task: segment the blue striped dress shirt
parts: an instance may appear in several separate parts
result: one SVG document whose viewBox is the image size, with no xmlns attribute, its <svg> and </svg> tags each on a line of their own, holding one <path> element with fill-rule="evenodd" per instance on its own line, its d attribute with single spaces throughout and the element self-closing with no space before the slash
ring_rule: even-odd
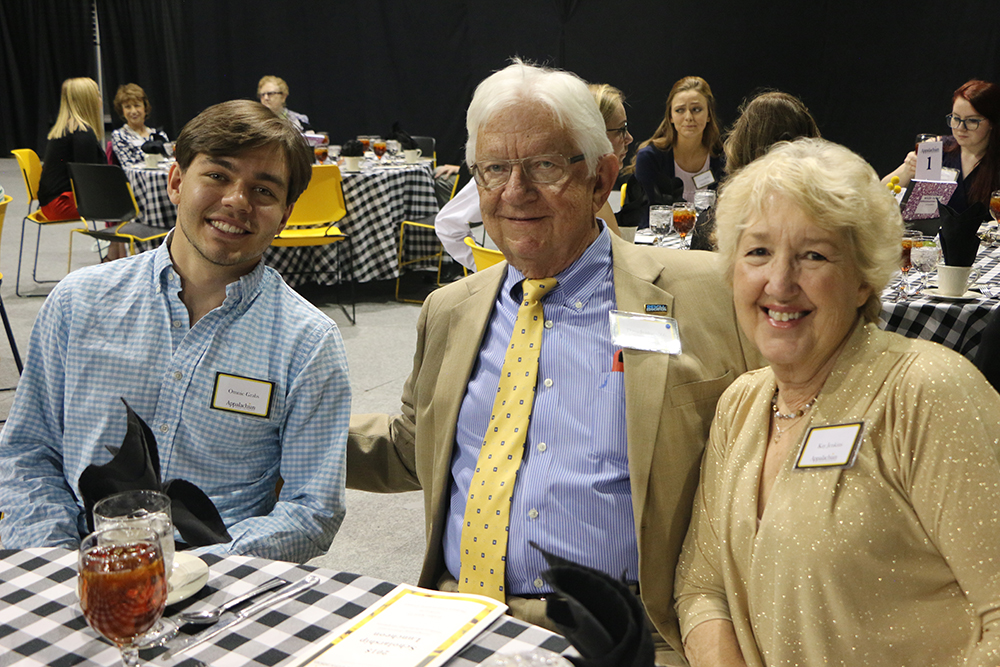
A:
<svg viewBox="0 0 1000 667">
<path fill-rule="evenodd" d="M 263 264 L 227 287 L 225 302 L 190 327 L 187 309 L 180 299 L 181 280 L 173 269 L 166 242 L 156 251 L 71 273 L 54 289 L 36 318 L 25 368 L 0 444 L 0 534 L 4 548 L 77 545 L 85 526 L 77 480 L 88 464 L 104 464 L 112 457 L 106 446 L 121 446 L 126 428 L 124 397 L 156 435 L 163 481 L 183 478 L 197 485 L 212 498 L 234 541 L 203 549 L 215 553 L 244 554 L 300 562 L 326 552 L 344 516 L 344 477 L 350 397 L 346 356 L 338 329 L 330 319 L 287 287 L 277 273 Z M 217 371 L 274 383 L 271 415 L 266 418 L 210 409 Z M 276 503 L 275 486 L 280 474 L 285 483 Z"/>
<path fill-rule="evenodd" d="M 578 260 L 556 277 L 559 285 L 543 299 L 545 319 L 536 392 L 523 460 L 518 473 L 511 507 L 506 569 L 508 591 L 514 595 L 535 595 L 552 591 L 539 577 L 546 566 L 543 556 L 528 545 L 530 540 L 561 556 L 635 583 L 638 578 L 638 555 L 628 465 L 623 373 L 611 370 L 616 349 L 611 338 L 608 312 L 615 307 L 610 235 L 607 226 Z M 460 538 L 467 496 L 499 383 L 500 372 L 519 306 L 523 274 L 508 265 L 459 414 L 451 468 L 453 480 L 444 539 L 445 560 L 450 573 L 457 579 L 460 571 Z"/>
</svg>

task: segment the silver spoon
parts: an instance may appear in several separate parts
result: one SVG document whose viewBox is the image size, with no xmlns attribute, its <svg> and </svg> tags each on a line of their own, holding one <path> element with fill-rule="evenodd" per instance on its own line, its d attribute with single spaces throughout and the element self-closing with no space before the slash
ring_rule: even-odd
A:
<svg viewBox="0 0 1000 667">
<path fill-rule="evenodd" d="M 276 577 L 244 594 L 234 598 L 221 605 L 211 609 L 196 611 L 184 611 L 179 616 L 182 622 L 192 624 L 209 624 L 217 622 L 224 612 L 252 598 L 287 584 L 285 580 Z"/>
</svg>

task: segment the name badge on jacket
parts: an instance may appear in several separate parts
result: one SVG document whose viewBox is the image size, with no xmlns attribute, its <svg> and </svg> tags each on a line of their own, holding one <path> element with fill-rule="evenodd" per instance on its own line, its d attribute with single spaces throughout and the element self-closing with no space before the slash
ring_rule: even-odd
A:
<svg viewBox="0 0 1000 667">
<path fill-rule="evenodd" d="M 864 430 L 864 422 L 850 423 L 810 427 L 807 431 L 796 459 L 794 469 L 800 471 L 814 469 L 849 468 L 853 466 L 861 443 Z"/>
</svg>

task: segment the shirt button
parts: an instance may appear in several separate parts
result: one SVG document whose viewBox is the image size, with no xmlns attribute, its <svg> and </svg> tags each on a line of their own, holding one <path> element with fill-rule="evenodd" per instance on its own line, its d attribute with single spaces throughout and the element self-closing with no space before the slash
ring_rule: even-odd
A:
<svg viewBox="0 0 1000 667">
<path fill-rule="evenodd" d="M 553 328 L 553 321 L 551 320 L 546 320 L 544 323 L 544 328 L 549 329 Z"/>
<path fill-rule="evenodd" d="M 183 325 L 182 324 L 180 320 L 174 320 L 171 325 L 175 328 L 179 328 Z"/>
<path fill-rule="evenodd" d="M 169 427 L 168 425 L 164 423 L 165 424 L 161 424 L 159 428 L 160 432 L 165 434 L 169 431 Z"/>
<path fill-rule="evenodd" d="M 541 578 L 537 578 L 531 583 L 537 588 L 541 588 L 545 585 L 544 584 L 543 580 Z"/>
<path fill-rule="evenodd" d="M 542 452 L 546 451 L 547 447 L 546 443 L 542 442 L 537 445 L 537 451 Z"/>
<path fill-rule="evenodd" d="M 544 386 L 548 388 L 552 387 L 554 383 L 552 379 L 548 378 L 547 377 L 544 381 Z"/>
<path fill-rule="evenodd" d="M 539 513 L 536 509 L 533 508 L 528 511 L 528 515 L 530 519 L 535 519 L 538 517 Z"/>
<path fill-rule="evenodd" d="M 173 281 L 175 277 L 175 275 L 172 271 L 168 271 L 167 276 L 168 281 Z"/>
<path fill-rule="evenodd" d="M 577 310 L 579 310 L 582 309 L 583 305 L 582 301 L 578 301 L 574 304 Z"/>
<path fill-rule="evenodd" d="M 176 381 L 180 381 L 183 377 L 183 374 L 179 371 L 175 371 L 173 375 L 173 376 Z"/>
</svg>

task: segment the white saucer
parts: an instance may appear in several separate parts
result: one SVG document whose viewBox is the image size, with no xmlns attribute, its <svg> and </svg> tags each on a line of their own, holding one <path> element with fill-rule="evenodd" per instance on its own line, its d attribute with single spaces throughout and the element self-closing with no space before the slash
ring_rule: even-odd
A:
<svg viewBox="0 0 1000 667">
<path fill-rule="evenodd" d="M 963 294 L 959 296 L 953 296 L 942 294 L 938 289 L 932 288 L 922 290 L 921 295 L 934 299 L 958 301 L 971 301 L 983 298 L 983 294 L 973 291 L 967 291 Z"/>
<path fill-rule="evenodd" d="M 170 591 L 167 598 L 167 605 L 173 605 L 190 597 L 199 591 L 208 582 L 209 570 L 207 564 L 197 557 L 189 553 L 177 552 L 174 556 L 173 568 L 169 579 Z"/>
</svg>

